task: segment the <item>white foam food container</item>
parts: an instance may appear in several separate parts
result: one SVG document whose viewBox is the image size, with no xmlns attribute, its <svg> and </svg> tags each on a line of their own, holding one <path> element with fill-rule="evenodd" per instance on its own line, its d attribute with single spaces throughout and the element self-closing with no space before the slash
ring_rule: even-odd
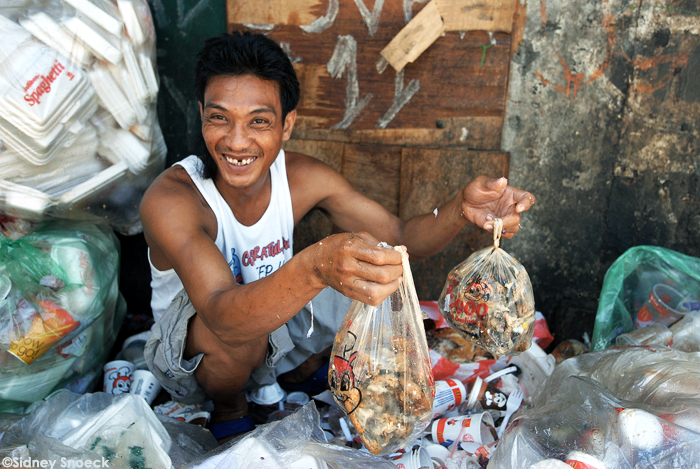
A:
<svg viewBox="0 0 700 469">
<path fill-rule="evenodd" d="M 154 70 L 152 61 L 148 57 L 145 53 L 139 53 L 138 59 L 148 90 L 149 96 L 152 101 L 156 99 L 159 88 L 157 77 Z"/>
<path fill-rule="evenodd" d="M 136 8 L 133 1 L 129 0 L 117 0 L 117 4 L 125 25 L 129 37 L 131 41 L 135 46 L 139 46 L 145 42 L 146 36 L 142 28 Z"/>
<path fill-rule="evenodd" d="M 0 180 L 0 191 L 3 195 L 5 206 L 5 212 L 9 215 L 15 215 L 23 218 L 32 219 L 42 216 L 47 209 L 53 205 L 53 200 L 49 195 L 37 190 L 5 180 Z"/>
<path fill-rule="evenodd" d="M 75 204 L 82 201 L 92 194 L 104 188 L 126 174 L 128 168 L 125 162 L 121 162 L 111 166 L 79 185 L 61 195 L 58 201 L 62 204 Z"/>
<path fill-rule="evenodd" d="M 120 37 L 122 32 L 123 24 L 122 20 L 108 13 L 93 3 L 87 0 L 63 0 L 67 3 L 74 7 L 76 10 L 84 15 L 94 22 L 94 23 L 115 36 Z"/>
<path fill-rule="evenodd" d="M 98 57 L 111 63 L 117 66 L 121 61 L 123 56 L 118 39 L 110 36 L 102 32 L 96 27 L 92 25 L 86 20 L 76 17 L 70 17 L 62 21 L 63 27 L 78 40 L 89 49 Z"/>
<path fill-rule="evenodd" d="M 4 104 L 12 107 L 15 112 L 25 116 L 35 122 L 39 128 L 45 125 L 64 106 L 68 106 L 67 99 L 73 95 L 77 88 L 84 86 L 82 72 L 71 64 L 62 56 L 32 37 L 29 41 L 25 41 L 4 61 L 0 70 L 0 98 Z M 0 110 L 3 114 L 7 112 Z"/>
<path fill-rule="evenodd" d="M 18 48 L 21 44 L 31 38 L 31 34 L 15 22 L 9 19 L 4 16 L 0 15 L 0 37 L 2 37 L 2 47 L 0 47 L 0 63 L 4 62 L 14 50 Z"/>
<path fill-rule="evenodd" d="M 128 130 L 133 125 L 137 123 L 137 116 L 134 110 L 128 102 L 124 93 L 109 71 L 102 64 L 95 64 L 92 70 L 88 72 L 89 78 L 102 104 L 110 112 L 122 129 Z"/>
<path fill-rule="evenodd" d="M 137 174 L 144 170 L 148 163 L 150 156 L 150 152 L 138 138 L 130 132 L 122 129 L 108 129 L 100 135 L 100 144 L 98 148 L 98 153 L 113 162 L 124 161 L 132 173 Z"/>
<path fill-rule="evenodd" d="M 91 64 L 94 59 L 93 54 L 84 46 L 79 42 L 74 40 L 60 25 L 44 12 L 38 12 L 19 20 L 20 24 L 38 39 L 81 67 L 86 68 Z"/>
</svg>

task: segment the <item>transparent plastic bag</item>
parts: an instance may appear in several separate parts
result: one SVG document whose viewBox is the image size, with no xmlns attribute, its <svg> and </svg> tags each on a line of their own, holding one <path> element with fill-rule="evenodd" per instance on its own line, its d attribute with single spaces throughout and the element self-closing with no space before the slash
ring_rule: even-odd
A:
<svg viewBox="0 0 700 469">
<path fill-rule="evenodd" d="M 319 414 L 313 400 L 295 412 L 281 420 L 261 425 L 254 430 L 219 447 L 187 465 L 182 469 L 279 469 L 283 468 L 298 469 L 393 469 L 397 467 L 389 461 L 356 449 L 327 443 L 326 435 L 321 427 Z"/>
<path fill-rule="evenodd" d="M 101 369 L 121 325 L 127 307 L 118 291 L 119 265 L 119 245 L 115 234 L 106 227 L 84 222 L 53 221 L 45 223 L 27 235 L 16 240 L 5 238 L 0 241 L 0 284 L 7 279 L 7 285 L 0 301 L 0 411 L 24 406 L 45 397 L 58 387 L 65 386 L 79 392 L 85 392 L 101 375 Z"/>
<path fill-rule="evenodd" d="M 488 466 L 492 469 L 559 467 L 552 460 L 565 462 L 574 467 L 598 467 L 636 469 L 697 467 L 700 455 L 700 356 L 696 353 L 685 353 L 663 347 L 617 347 L 581 355 L 562 362 L 543 384 L 527 409 L 517 413 Z"/>
<path fill-rule="evenodd" d="M 178 434 L 171 436 L 143 398 L 129 394 L 115 395 L 100 393 L 82 395 L 63 390 L 29 408 L 27 415 L 4 428 L 3 438 L 0 442 L 0 455 L 11 455 L 24 459 L 54 461 L 55 467 L 104 467 L 128 469 L 133 467 L 167 469 L 174 467 L 170 455 L 174 448 L 179 446 Z M 99 461 L 100 465 L 85 464 L 92 461 Z"/>
<path fill-rule="evenodd" d="M 532 286 L 526 270 L 520 263 L 499 247 L 503 221 L 496 219 L 494 225 L 494 246 L 477 251 L 451 271 L 438 301 L 439 308 L 448 323 L 468 340 L 486 350 L 496 357 L 527 350 L 531 343 L 535 327 L 536 316 Z"/>
<path fill-rule="evenodd" d="M 406 252 L 401 251 L 403 260 L 403 281 L 398 290 L 378 306 L 374 307 L 357 301 L 353 302 L 340 327 L 334 342 L 329 369 L 329 383 L 334 399 L 349 417 L 368 450 L 373 454 L 387 454 L 420 435 L 431 421 L 433 398 L 435 393 L 429 353 L 419 305 Z"/>
<path fill-rule="evenodd" d="M 690 256 L 665 248 L 654 246 L 637 246 L 629 249 L 612 264 L 606 273 L 601 291 L 592 338 L 592 350 L 602 350 L 610 346 L 618 335 L 635 330 L 635 317 L 641 312 L 655 285 L 664 284 L 688 295 L 696 301 L 700 301 L 700 258 Z M 700 304 L 690 301 L 685 312 L 700 308 Z"/>
<path fill-rule="evenodd" d="M 142 231 L 137 207 L 143 194 L 153 180 L 163 169 L 167 151 L 157 119 L 156 100 L 159 86 L 155 63 L 155 32 L 147 0 L 30 0 L 0 7 L 0 41 L 4 45 L 0 55 L 0 211 L 8 215 L 35 220 L 50 218 L 81 219 L 106 222 L 125 235 Z"/>
</svg>

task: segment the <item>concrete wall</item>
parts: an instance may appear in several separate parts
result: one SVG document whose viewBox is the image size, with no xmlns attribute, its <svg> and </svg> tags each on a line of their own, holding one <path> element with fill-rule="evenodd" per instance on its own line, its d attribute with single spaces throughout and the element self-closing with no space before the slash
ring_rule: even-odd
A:
<svg viewBox="0 0 700 469">
<path fill-rule="evenodd" d="M 700 256 L 700 152 L 698 148 L 700 125 L 700 1 L 591 1 L 525 0 L 526 20 L 522 38 L 512 58 L 502 150 L 511 153 L 510 182 L 536 193 L 537 205 L 525 217 L 521 234 L 504 246 L 525 265 L 532 278 L 537 308 L 545 314 L 558 339 L 579 338 L 585 330 L 591 333 L 605 271 L 618 256 L 632 246 L 646 244 L 666 247 L 694 256 Z"/>
</svg>

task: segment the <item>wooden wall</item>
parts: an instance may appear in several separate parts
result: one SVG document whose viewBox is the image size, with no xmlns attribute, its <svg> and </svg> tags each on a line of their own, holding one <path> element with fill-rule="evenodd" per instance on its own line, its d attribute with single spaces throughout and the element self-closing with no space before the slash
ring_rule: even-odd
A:
<svg viewBox="0 0 700 469">
<path fill-rule="evenodd" d="M 433 0 L 428 3 L 397 0 L 376 0 L 372 6 L 361 0 L 227 0 L 227 29 L 262 32 L 283 46 L 293 62 L 301 84 L 301 98 L 295 131 L 285 148 L 322 159 L 343 174 L 353 186 L 402 218 L 432 211 L 450 198 L 465 184 L 482 173 L 494 177 L 508 175 L 509 155 L 500 151 L 511 51 L 511 34 L 518 4 L 513 0 L 493 0 L 486 5 L 476 0 Z M 479 229 L 467 227 L 441 254 L 412 266 L 420 300 L 437 299 L 448 271 L 472 252 L 489 244 L 491 236 Z M 319 213 L 311 212 L 296 229 L 295 242 L 297 250 L 333 232 L 332 224 Z"/>
</svg>

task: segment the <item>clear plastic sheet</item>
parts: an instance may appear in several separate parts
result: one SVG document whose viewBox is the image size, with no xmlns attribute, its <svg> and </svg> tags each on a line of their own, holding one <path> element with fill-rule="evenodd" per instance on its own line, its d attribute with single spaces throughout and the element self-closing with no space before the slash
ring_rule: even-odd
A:
<svg viewBox="0 0 700 469">
<path fill-rule="evenodd" d="M 499 246 L 502 224 L 501 219 L 496 219 L 494 227 L 494 246 L 475 252 L 450 272 L 438 302 L 439 308 L 448 323 L 466 339 L 486 350 L 496 357 L 524 351 L 530 346 L 535 328 L 536 316 L 532 286 L 525 268 Z"/>
<path fill-rule="evenodd" d="M 488 467 L 492 469 L 519 467 L 558 467 L 552 460 L 584 462 L 591 467 L 632 469 L 697 467 L 700 454 L 700 354 L 686 353 L 662 347 L 647 347 L 621 347 L 581 355 L 563 362 L 542 385 L 527 410 L 520 412 L 504 436 Z"/>
<path fill-rule="evenodd" d="M 126 311 L 126 305 L 118 290 L 119 266 L 119 246 L 115 234 L 106 227 L 84 222 L 53 221 L 44 223 L 34 231 L 15 240 L 8 238 L 0 239 L 0 316 L 0 410 L 19 408 L 46 397 L 56 388 L 65 387 L 77 392 L 84 392 L 101 377 L 103 363 L 109 353 Z"/>
<path fill-rule="evenodd" d="M 336 335 L 333 347 L 329 369 L 329 385 L 335 401 L 347 414 L 368 450 L 373 454 L 388 454 L 417 437 L 430 423 L 432 416 L 432 407 L 435 390 L 431 369 L 431 363 L 420 308 L 414 286 L 407 254 L 401 250 L 403 261 L 403 281 L 398 290 L 376 307 L 354 300 Z"/>
<path fill-rule="evenodd" d="M 157 118 L 156 104 L 159 82 L 155 64 L 155 32 L 147 0 L 29 0 L 18 4 L 0 5 L 0 41 L 3 45 L 0 55 L 0 212 L 28 219 L 65 218 L 106 222 L 122 234 L 134 234 L 141 231 L 138 209 L 142 195 L 153 180 L 163 169 L 167 151 Z"/>
<path fill-rule="evenodd" d="M 52 467 L 94 467 L 82 463 L 107 460 L 108 464 L 95 467 L 105 467 L 131 469 L 135 467 L 159 469 L 168 469 L 186 464 L 216 447 L 216 441 L 210 433 L 201 427 L 169 419 L 165 426 L 154 413 L 143 398 L 129 394 L 115 395 L 100 393 L 82 395 L 63 390 L 30 407 L 26 416 L 2 419 L 0 442 L 0 456 L 35 461 L 55 462 Z"/>
<path fill-rule="evenodd" d="M 326 435 L 320 425 L 320 417 L 313 400 L 292 414 L 281 420 L 259 426 L 253 431 L 227 443 L 186 466 L 182 469 L 276 469 L 285 468 L 306 469 L 310 468 L 325 469 L 396 469 L 395 465 L 385 459 L 352 448 L 327 443 Z"/>
</svg>

